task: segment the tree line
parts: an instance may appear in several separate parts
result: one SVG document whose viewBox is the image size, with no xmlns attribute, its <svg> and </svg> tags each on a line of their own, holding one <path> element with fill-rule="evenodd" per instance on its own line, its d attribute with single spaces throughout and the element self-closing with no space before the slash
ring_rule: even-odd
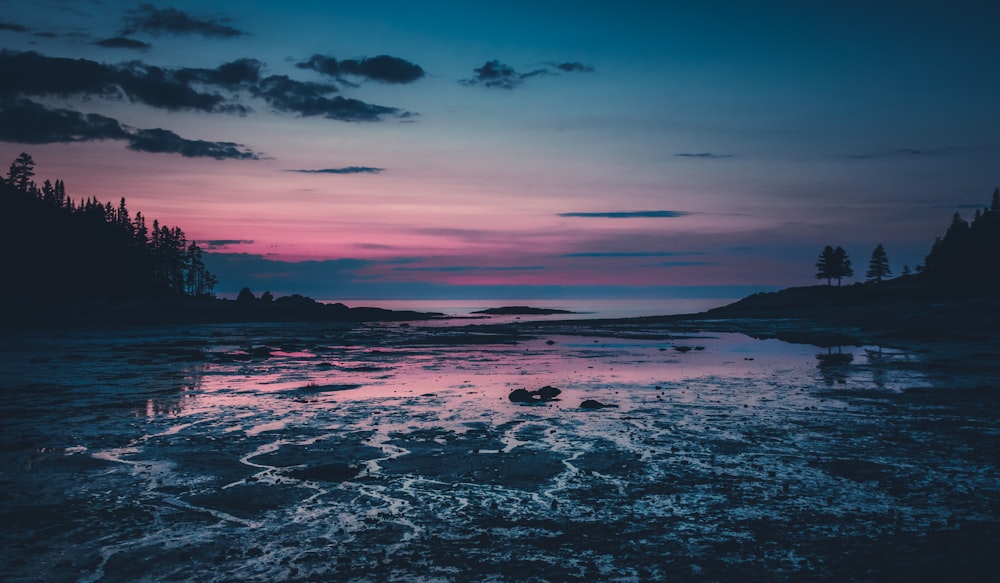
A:
<svg viewBox="0 0 1000 583">
<path fill-rule="evenodd" d="M 989 206 L 976 210 L 971 221 L 966 221 L 956 212 L 945 234 L 935 240 L 923 264 L 916 267 L 917 275 L 926 280 L 989 284 L 994 285 L 1000 283 L 1000 187 L 993 192 Z M 820 254 L 816 264 L 816 278 L 827 281 L 829 286 L 835 278 L 839 286 L 843 278 L 851 278 L 854 274 L 850 257 L 842 247 L 827 245 Z M 892 276 L 888 255 L 881 243 L 872 252 L 865 281 L 878 283 Z M 912 276 L 909 266 L 903 266 L 901 276 Z"/>
<path fill-rule="evenodd" d="M 188 242 L 182 228 L 163 225 L 154 219 L 150 226 L 141 211 L 132 216 L 123 196 L 117 205 L 101 202 L 95 197 L 76 201 L 69 196 L 62 180 L 44 181 L 40 187 L 35 181 L 35 161 L 23 152 L 11 165 L 5 179 L 0 177 L 0 245 L 3 252 L 7 282 L 0 291 L 3 296 L 40 299 L 103 298 L 119 299 L 158 296 L 211 296 L 217 280 L 204 266 L 202 249 L 193 241 Z"/>
</svg>

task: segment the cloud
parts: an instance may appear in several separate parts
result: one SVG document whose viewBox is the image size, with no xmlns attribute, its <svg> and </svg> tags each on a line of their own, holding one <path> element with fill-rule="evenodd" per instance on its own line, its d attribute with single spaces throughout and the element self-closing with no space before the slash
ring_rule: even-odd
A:
<svg viewBox="0 0 1000 583">
<path fill-rule="evenodd" d="M 463 273 L 472 272 L 484 272 L 498 271 L 502 272 L 511 271 L 540 271 L 548 269 L 543 266 L 499 266 L 495 267 L 481 266 L 442 266 L 440 267 L 398 267 L 392 268 L 392 271 L 421 272 Z"/>
<path fill-rule="evenodd" d="M 676 157 L 698 158 L 705 159 L 720 159 L 733 158 L 733 155 L 729 154 L 716 154 L 708 152 L 704 152 L 700 153 L 678 153 L 673 155 Z"/>
<path fill-rule="evenodd" d="M 460 81 L 465 86 L 480 86 L 491 88 L 512 89 L 522 84 L 525 78 L 542 74 L 543 70 L 539 70 L 524 74 L 520 74 L 511 67 L 496 60 L 487 61 L 482 67 L 474 69 L 474 77 Z"/>
<path fill-rule="evenodd" d="M 135 151 L 155 153 L 176 153 L 186 157 L 207 157 L 219 160 L 226 159 L 259 159 L 258 155 L 239 144 L 228 142 L 214 142 L 184 139 L 172 131 L 157 128 L 155 129 L 140 129 L 133 131 L 128 140 L 128 148 Z"/>
<path fill-rule="evenodd" d="M 480 86 L 488 88 L 513 89 L 521 85 L 528 78 L 539 76 L 557 75 L 561 72 L 592 72 L 594 67 L 575 62 L 571 63 L 551 64 L 552 69 L 544 68 L 536 69 L 526 73 L 519 73 L 511 66 L 501 63 L 497 60 L 486 61 L 482 67 L 475 69 L 473 77 L 458 81 L 464 86 Z"/>
<path fill-rule="evenodd" d="M 155 35 L 165 34 L 178 35 L 200 35 L 205 37 L 228 38 L 241 36 L 247 34 L 227 24 L 228 19 L 201 19 L 193 17 L 182 11 L 172 8 L 159 9 L 149 4 L 142 4 L 139 8 L 131 11 L 129 15 L 123 21 L 122 35 L 127 35 L 139 32 L 144 32 Z"/>
<path fill-rule="evenodd" d="M 960 148 L 946 147 L 941 148 L 931 148 L 927 149 L 909 148 L 901 148 L 893 150 L 881 152 L 856 154 L 850 154 L 845 157 L 858 160 L 869 159 L 904 158 L 919 156 L 937 156 L 951 154 L 961 150 Z"/>
<path fill-rule="evenodd" d="M 347 167 L 319 169 L 297 169 L 285 170 L 288 172 L 293 172 L 311 174 L 377 174 L 383 172 L 383 168 L 359 166 L 349 166 Z"/>
<path fill-rule="evenodd" d="M 84 114 L 66 109 L 50 108 L 27 99 L 0 100 L 0 141 L 31 144 L 81 142 L 101 140 L 125 140 L 129 135 L 117 120 L 97 114 Z"/>
<path fill-rule="evenodd" d="M 689 215 L 689 212 L 681 211 L 659 210 L 651 210 L 649 211 L 629 211 L 607 212 L 573 212 L 561 213 L 557 216 L 564 217 L 606 218 L 613 218 L 617 219 L 624 218 L 675 218 Z"/>
<path fill-rule="evenodd" d="M 209 85 L 218 84 L 232 64 L 223 65 L 217 69 L 166 69 L 134 61 L 118 66 L 108 65 L 90 60 L 50 57 L 34 52 L 19 52 L 1 51 L 0 56 L 0 78 L 17 79 L 17 83 L 0 85 L 0 96 L 98 96 L 108 98 L 121 98 L 168 110 L 194 110 L 212 112 L 245 113 L 248 109 L 240 104 L 230 103 L 223 95 L 196 90 L 192 85 L 196 82 Z"/>
<path fill-rule="evenodd" d="M 186 157 L 206 157 L 218 159 L 260 159 L 257 154 L 239 144 L 228 142 L 214 142 L 186 139 L 168 130 L 156 128 L 152 129 L 136 129 L 121 124 L 115 119 L 97 114 L 85 114 L 67 109 L 48 107 L 24 98 L 0 100 L 0 141 L 29 144 L 88 142 L 104 140 L 125 141 L 130 150 L 155 153 L 176 153 Z"/>
<path fill-rule="evenodd" d="M 381 121 L 386 117 L 409 118 L 412 114 L 404 110 L 367 103 L 359 100 L 337 96 L 331 98 L 325 95 L 338 91 L 335 86 L 327 84 L 297 81 L 283 75 L 268 77 L 262 80 L 256 90 L 256 94 L 267 101 L 273 108 L 280 111 L 296 113 L 304 117 L 321 116 L 329 119 L 343 121 Z"/>
<path fill-rule="evenodd" d="M 564 254 L 560 257 L 573 258 L 611 258 L 634 257 L 669 257 L 699 255 L 704 255 L 706 252 L 698 251 L 692 251 L 688 252 L 584 252 Z"/>
<path fill-rule="evenodd" d="M 234 245 L 247 244 L 251 244 L 255 242 L 254 240 L 224 239 L 214 239 L 212 240 L 197 240 L 195 242 L 206 247 L 209 251 Z"/>
<path fill-rule="evenodd" d="M 395 84 L 411 83 L 425 76 L 425 71 L 418 65 L 400 58 L 387 55 L 381 55 L 370 58 L 362 57 L 354 59 L 339 60 L 333 57 L 316 54 L 307 60 L 296 64 L 297 68 L 314 70 L 339 80 L 346 75 L 362 77 L 381 82 Z"/>
<path fill-rule="evenodd" d="M 577 62 L 565 62 L 554 65 L 560 70 L 566 72 L 585 72 L 589 73 L 594 71 L 594 67 Z"/>
<path fill-rule="evenodd" d="M 655 267 L 681 267 L 700 266 L 715 265 L 711 262 L 689 261 L 669 261 L 667 262 L 662 262 L 654 264 Z"/>
<path fill-rule="evenodd" d="M 6 30 L 16 32 L 28 32 L 28 28 L 22 25 L 17 24 L 4 21 L 0 21 L 0 31 Z"/>
<path fill-rule="evenodd" d="M 132 39 L 122 36 L 109 38 L 96 41 L 92 44 L 106 48 L 122 48 L 145 51 L 150 49 L 153 45 L 138 40 Z"/>
</svg>

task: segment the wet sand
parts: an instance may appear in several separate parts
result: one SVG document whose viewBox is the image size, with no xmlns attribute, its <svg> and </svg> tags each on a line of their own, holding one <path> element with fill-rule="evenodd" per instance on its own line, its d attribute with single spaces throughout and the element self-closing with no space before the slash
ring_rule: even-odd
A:
<svg viewBox="0 0 1000 583">
<path fill-rule="evenodd" d="M 1000 346 L 980 341 L 821 347 L 657 323 L 534 325 L 503 326 L 247 324 L 10 334 L 2 338 L 0 461 L 0 581 L 490 581 L 985 580 L 1000 538 Z M 525 406 L 506 399 L 512 389 L 561 388 L 558 400 Z M 606 409 L 581 409 L 587 398 L 618 406 Z"/>
</svg>

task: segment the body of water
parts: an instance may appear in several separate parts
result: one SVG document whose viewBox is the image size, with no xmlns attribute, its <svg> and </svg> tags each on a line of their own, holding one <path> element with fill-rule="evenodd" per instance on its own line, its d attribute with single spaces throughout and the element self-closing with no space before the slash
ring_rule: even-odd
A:
<svg viewBox="0 0 1000 583">
<path fill-rule="evenodd" d="M 824 348 L 734 334 L 683 332 L 644 322 L 633 326 L 575 323 L 555 329 L 468 327 L 463 319 L 434 323 L 288 323 L 80 329 L 0 335 L 0 581 L 160 582 L 385 581 L 977 581 L 998 547 L 1000 421 L 995 368 L 976 375 L 926 364 L 936 353 L 871 346 Z M 466 311 L 486 303 L 394 302 L 384 307 Z M 510 401 L 511 391 L 559 388 L 558 398 L 529 405 Z M 586 303 L 524 302 L 582 311 Z"/>
<path fill-rule="evenodd" d="M 731 303 L 737 299 L 701 298 L 672 298 L 600 299 L 586 298 L 582 299 L 471 299 L 397 300 L 320 300 L 329 303 L 339 301 L 351 307 L 367 306 L 395 310 L 412 310 L 424 312 L 437 312 L 456 317 L 474 317 L 476 311 L 507 306 L 526 306 L 571 311 L 575 314 L 558 314 L 546 316 L 520 316 L 520 319 L 570 319 L 625 318 L 695 313 Z M 517 318 L 509 316 L 490 316 L 491 323 Z"/>
</svg>

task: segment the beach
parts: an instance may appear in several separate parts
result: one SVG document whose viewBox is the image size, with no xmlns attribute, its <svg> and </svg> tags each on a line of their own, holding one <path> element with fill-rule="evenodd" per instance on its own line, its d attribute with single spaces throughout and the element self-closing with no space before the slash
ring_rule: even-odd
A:
<svg viewBox="0 0 1000 583">
<path fill-rule="evenodd" d="M 992 554 L 1000 539 L 1000 417 L 998 343 L 956 341 L 829 345 L 784 341 L 737 324 L 616 320 L 531 323 L 528 319 L 493 325 L 487 320 L 442 322 L 208 324 L 143 328 L 88 328 L 4 335 L 0 368 L 3 414 L 0 537 L 7 556 L 0 566 L 3 581 L 482 581 L 975 580 L 994 567 Z M 512 390 L 561 389 L 556 399 L 525 405 L 507 399 Z M 610 406 L 598 409 L 581 408 L 587 399 Z"/>
</svg>

